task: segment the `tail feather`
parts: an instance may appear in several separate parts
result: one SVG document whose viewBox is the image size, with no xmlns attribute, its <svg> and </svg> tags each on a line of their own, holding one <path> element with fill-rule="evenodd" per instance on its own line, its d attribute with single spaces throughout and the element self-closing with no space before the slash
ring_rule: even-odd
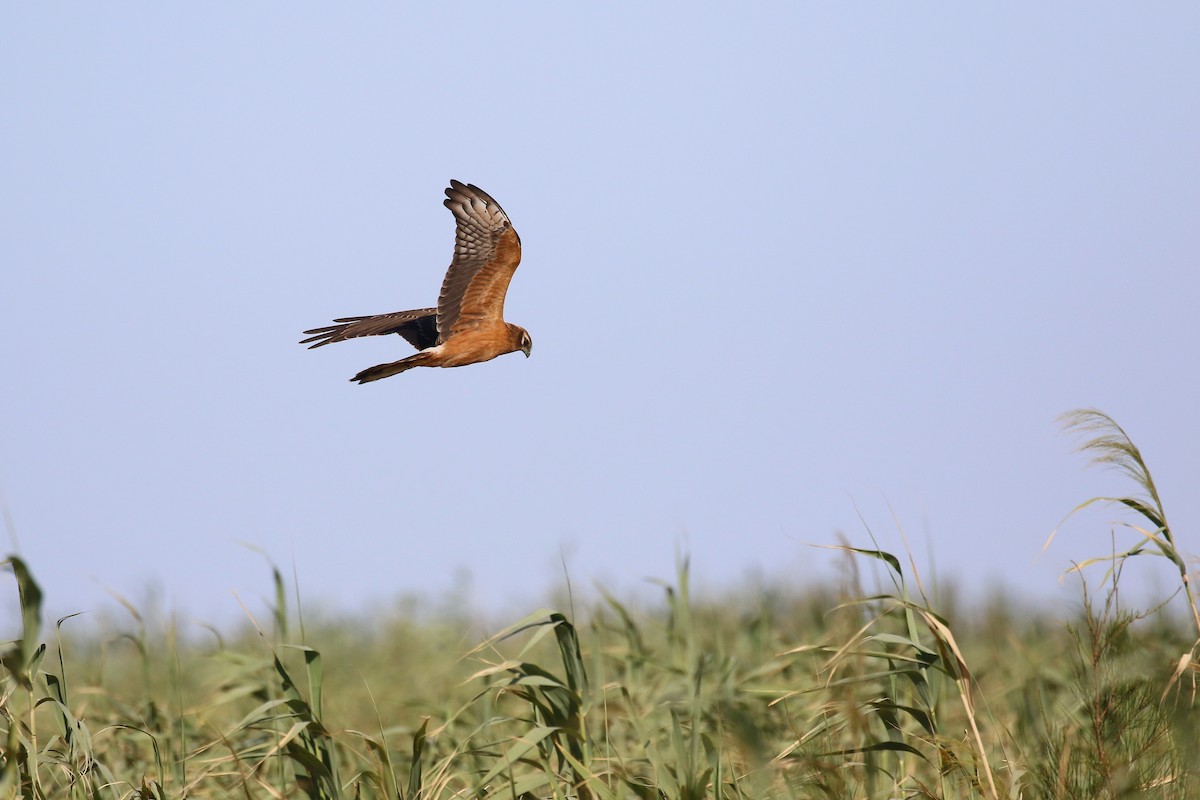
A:
<svg viewBox="0 0 1200 800">
<path fill-rule="evenodd" d="M 427 353 L 422 352 L 398 361 L 378 365 L 362 370 L 350 380 L 362 384 L 375 381 L 404 372 L 415 367 L 427 366 L 429 359 Z"/>
</svg>

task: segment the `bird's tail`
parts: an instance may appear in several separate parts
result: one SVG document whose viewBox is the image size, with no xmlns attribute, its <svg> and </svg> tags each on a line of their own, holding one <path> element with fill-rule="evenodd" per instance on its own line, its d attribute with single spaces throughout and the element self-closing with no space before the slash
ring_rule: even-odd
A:
<svg viewBox="0 0 1200 800">
<path fill-rule="evenodd" d="M 398 361 L 374 366 L 364 370 L 355 375 L 351 380 L 360 384 L 375 381 L 401 373 L 415 367 L 428 366 L 429 356 L 427 352 L 421 352 L 414 355 Z"/>
</svg>

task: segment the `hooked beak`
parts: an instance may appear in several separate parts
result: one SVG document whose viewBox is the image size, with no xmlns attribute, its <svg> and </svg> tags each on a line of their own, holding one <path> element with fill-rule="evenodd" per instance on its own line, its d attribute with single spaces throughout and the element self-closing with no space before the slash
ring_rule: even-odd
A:
<svg viewBox="0 0 1200 800">
<path fill-rule="evenodd" d="M 521 349 L 526 358 L 530 357 L 532 348 L 531 344 L 528 345 Z"/>
</svg>

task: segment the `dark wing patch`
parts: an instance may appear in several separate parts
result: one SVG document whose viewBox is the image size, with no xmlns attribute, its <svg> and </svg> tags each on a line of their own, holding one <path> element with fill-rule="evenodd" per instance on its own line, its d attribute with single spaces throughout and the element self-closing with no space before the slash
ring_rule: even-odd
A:
<svg viewBox="0 0 1200 800">
<path fill-rule="evenodd" d="M 439 342 L 443 342 L 453 333 L 463 314 L 464 301 L 478 277 L 484 283 L 475 289 L 488 288 L 486 306 L 468 308 L 469 316 L 502 318 L 504 296 L 508 283 L 520 260 L 520 240 L 501 206 L 488 194 L 474 185 L 466 185 L 451 179 L 451 186 L 445 190 L 447 198 L 443 203 L 456 217 L 456 236 L 453 260 L 446 274 L 439 297 L 437 323 Z"/>
<path fill-rule="evenodd" d="M 301 344 L 313 343 L 309 349 L 353 338 L 376 335 L 398 334 L 419 350 L 424 350 L 437 344 L 436 308 L 426 308 L 385 314 L 334 319 L 337 324 L 304 331 L 309 337 L 301 340 Z"/>
</svg>

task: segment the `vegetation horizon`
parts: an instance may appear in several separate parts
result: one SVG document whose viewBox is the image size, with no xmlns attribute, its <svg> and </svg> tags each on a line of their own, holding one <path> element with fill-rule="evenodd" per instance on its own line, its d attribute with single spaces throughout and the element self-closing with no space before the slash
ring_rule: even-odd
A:
<svg viewBox="0 0 1200 800">
<path fill-rule="evenodd" d="M 1104 502 L 1122 509 L 1132 545 L 1077 562 L 1070 572 L 1081 580 L 1082 612 L 1068 623 L 1037 614 L 1018 617 L 1001 602 L 968 616 L 923 583 L 915 561 L 872 546 L 831 545 L 845 558 L 840 585 L 703 602 L 692 597 L 686 558 L 656 609 L 637 610 L 606 593 L 580 612 L 537 611 L 470 647 L 461 620 L 394 614 L 362 624 L 306 616 L 276 568 L 270 618 L 233 634 L 212 627 L 202 643 L 182 635 L 175 619 L 156 625 L 129 603 L 127 625 L 101 634 L 77 632 L 75 614 L 43 631 L 43 593 L 28 565 L 16 555 L 4 562 L 16 579 L 22 617 L 19 637 L 0 647 L 0 798 L 389 798 L 403 800 L 446 798 L 679 798 L 1190 798 L 1200 796 L 1200 707 L 1197 702 L 1200 617 L 1191 575 L 1142 454 L 1117 422 L 1097 410 L 1081 410 L 1061 418 L 1093 462 L 1117 469 L 1137 490 L 1128 496 L 1091 498 L 1070 513 Z M 1162 558 L 1179 577 L 1180 615 L 1125 606 L 1120 581 L 1136 555 Z M 879 586 L 864 586 L 863 564 L 880 567 Z M 1093 586 L 1086 569 L 1104 568 Z"/>
</svg>

